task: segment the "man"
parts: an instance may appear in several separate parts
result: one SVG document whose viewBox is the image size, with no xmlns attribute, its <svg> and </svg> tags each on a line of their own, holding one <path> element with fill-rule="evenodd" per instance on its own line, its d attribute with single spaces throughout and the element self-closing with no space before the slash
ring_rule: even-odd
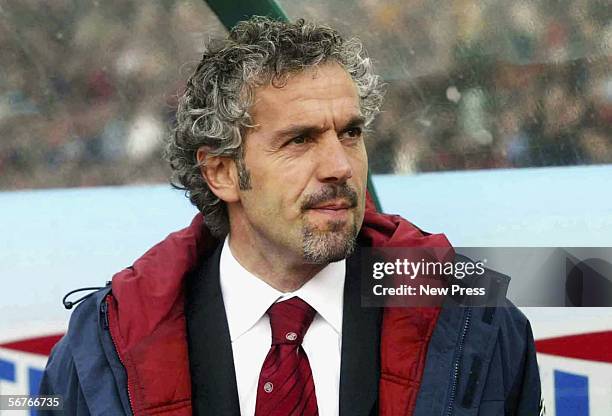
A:
<svg viewBox="0 0 612 416">
<path fill-rule="evenodd" d="M 529 322 L 514 308 L 365 308 L 360 305 L 359 263 L 354 252 L 362 247 L 432 247 L 449 246 L 443 235 L 427 235 L 403 219 L 378 213 L 366 202 L 367 158 L 364 142 L 365 130 L 379 110 L 383 96 L 381 84 L 357 40 L 346 41 L 330 28 L 301 21 L 289 24 L 258 17 L 237 24 L 227 39 L 210 46 L 189 82 L 179 105 L 176 128 L 168 146 L 168 158 L 180 185 L 201 212 L 188 228 L 171 235 L 128 268 L 113 277 L 112 284 L 82 303 L 73 314 L 68 333 L 53 350 L 42 385 L 43 393 L 63 394 L 68 414 L 269 415 L 534 415 L 539 409 L 540 388 Z"/>
</svg>

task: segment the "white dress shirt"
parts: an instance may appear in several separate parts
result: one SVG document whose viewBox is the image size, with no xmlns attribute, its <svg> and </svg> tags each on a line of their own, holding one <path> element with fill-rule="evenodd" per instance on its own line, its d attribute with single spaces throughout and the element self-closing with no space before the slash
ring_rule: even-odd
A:
<svg viewBox="0 0 612 416">
<path fill-rule="evenodd" d="M 339 387 L 341 355 L 343 296 L 346 267 L 345 260 L 329 264 L 297 291 L 283 294 L 241 266 L 231 252 L 229 245 L 229 238 L 226 238 L 222 249 L 219 268 L 220 272 L 220 283 L 231 339 L 241 415 L 246 416 L 254 415 L 260 371 L 271 345 L 271 329 L 266 311 L 273 303 L 298 296 L 312 306 L 318 312 L 304 337 L 302 345 L 307 355 L 312 370 L 319 412 L 319 416 L 337 416 L 339 412 Z"/>
</svg>

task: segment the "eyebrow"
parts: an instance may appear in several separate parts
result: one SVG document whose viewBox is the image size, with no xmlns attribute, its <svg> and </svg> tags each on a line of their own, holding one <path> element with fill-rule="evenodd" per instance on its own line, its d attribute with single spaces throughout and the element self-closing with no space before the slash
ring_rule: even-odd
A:
<svg viewBox="0 0 612 416">
<path fill-rule="evenodd" d="M 326 130 L 317 126 L 305 124 L 293 124 L 278 131 L 273 134 L 275 141 L 278 140 L 289 137 L 306 136 L 310 136 L 321 133 Z M 339 131 L 345 131 L 357 127 L 363 127 L 365 124 L 365 118 L 360 115 L 355 115 L 348 120 Z"/>
</svg>

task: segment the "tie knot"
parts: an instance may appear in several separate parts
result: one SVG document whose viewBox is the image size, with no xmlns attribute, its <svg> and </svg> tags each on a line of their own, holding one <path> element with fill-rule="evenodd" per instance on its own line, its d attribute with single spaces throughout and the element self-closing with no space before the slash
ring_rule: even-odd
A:
<svg viewBox="0 0 612 416">
<path fill-rule="evenodd" d="M 304 336 L 314 318 L 316 311 L 307 303 L 298 297 L 293 297 L 291 299 L 273 304 L 268 310 L 272 332 L 272 344 L 301 344 Z"/>
</svg>

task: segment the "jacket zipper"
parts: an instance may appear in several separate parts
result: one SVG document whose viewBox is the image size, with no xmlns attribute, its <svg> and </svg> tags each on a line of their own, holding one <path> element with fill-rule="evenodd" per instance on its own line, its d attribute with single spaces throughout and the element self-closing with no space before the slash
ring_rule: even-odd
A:
<svg viewBox="0 0 612 416">
<path fill-rule="evenodd" d="M 119 353 L 118 354 L 118 349 L 110 329 L 108 314 L 108 307 L 107 300 L 106 298 L 102 300 L 101 309 L 101 313 L 103 321 L 104 330 L 108 330 L 112 343 L 118 358 L 123 367 L 126 368 L 125 364 L 122 359 Z M 129 387 L 129 380 L 125 380 L 127 381 L 127 389 L 128 399 L 130 407 L 133 415 L 134 413 L 134 406 Z M 127 371 L 126 376 L 127 378 Z"/>
<path fill-rule="evenodd" d="M 451 386 L 451 390 L 447 409 L 446 416 L 451 416 L 453 412 L 454 404 L 456 396 L 458 380 L 460 365 L 464 347 L 466 335 L 470 325 L 472 310 L 470 307 L 466 307 L 464 314 L 464 319 L 463 324 L 462 331 L 460 335 L 458 348 L 455 357 L 453 369 L 453 377 Z"/>
<path fill-rule="evenodd" d="M 101 304 L 101 309 L 100 314 L 102 319 L 103 327 L 106 330 L 110 329 L 109 328 L 109 324 L 107 312 L 108 308 L 108 306 L 105 299 L 104 299 Z M 112 337 L 111 335 L 111 339 L 112 341 Z"/>
</svg>

